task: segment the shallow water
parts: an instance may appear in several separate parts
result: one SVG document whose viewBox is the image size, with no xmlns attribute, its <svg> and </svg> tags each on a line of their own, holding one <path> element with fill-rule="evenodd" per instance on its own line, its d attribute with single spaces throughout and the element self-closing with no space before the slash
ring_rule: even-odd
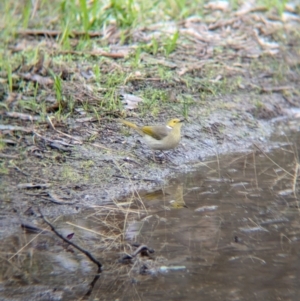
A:
<svg viewBox="0 0 300 301">
<path fill-rule="evenodd" d="M 121 201 L 116 204 L 107 205 L 109 212 L 97 208 L 76 216 L 62 217 L 53 222 L 64 235 L 75 233 L 73 241 L 86 248 L 104 264 L 103 270 L 88 299 L 93 300 L 276 300 L 299 300 L 300 252 L 299 170 L 299 156 L 300 134 L 296 132 L 276 139 L 277 147 L 267 154 L 257 148 L 247 154 L 233 154 L 213 159 L 209 162 L 195 163 L 192 173 L 180 175 L 167 186 L 155 192 Z M 51 232 L 39 234 L 20 231 L 2 241 L 1 252 L 1 270 L 0 295 L 5 300 L 75 300 L 85 295 L 97 269 L 85 256 L 64 243 Z M 124 252 L 131 253 L 136 249 L 128 245 L 133 242 L 139 242 L 155 250 L 150 258 L 137 256 L 131 263 L 125 264 L 118 261 Z M 121 213 L 116 208 L 124 208 Z"/>
</svg>

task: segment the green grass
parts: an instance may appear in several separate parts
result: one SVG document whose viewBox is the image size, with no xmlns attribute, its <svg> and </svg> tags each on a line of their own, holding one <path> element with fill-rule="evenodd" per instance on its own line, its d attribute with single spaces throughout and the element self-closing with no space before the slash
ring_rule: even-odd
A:
<svg viewBox="0 0 300 301">
<path fill-rule="evenodd" d="M 179 37 L 179 31 L 176 31 L 172 36 L 166 39 L 166 42 L 164 46 L 166 56 L 168 56 L 176 49 L 176 45 Z"/>
<path fill-rule="evenodd" d="M 192 95 L 182 95 L 180 98 L 180 102 L 182 106 L 180 112 L 182 117 L 187 120 L 189 116 L 189 114 L 190 108 L 194 106 L 195 105 L 195 101 Z"/>
<path fill-rule="evenodd" d="M 9 169 L 7 168 L 5 163 L 4 162 L 0 162 L 0 174 L 3 175 L 8 175 L 9 173 Z M 2 187 L 0 186 L 0 188 L 4 188 Z M 2 191 L 4 191 L 3 189 Z"/>
<path fill-rule="evenodd" d="M 165 112 L 171 115 L 175 112 L 188 119 L 192 107 L 196 105 L 195 98 L 203 102 L 209 97 L 217 97 L 239 91 L 243 75 L 227 76 L 225 65 L 229 66 L 235 62 L 243 64 L 249 68 L 250 75 L 270 71 L 274 85 L 283 82 L 288 68 L 281 62 L 268 56 L 257 59 L 249 59 L 249 63 L 241 62 L 241 58 L 220 64 L 209 61 L 200 69 L 191 70 L 183 75 L 178 75 L 177 60 L 185 59 L 179 55 L 182 46 L 195 46 L 180 31 L 180 21 L 190 16 L 200 17 L 203 22 L 211 17 L 203 7 L 208 1 L 174 0 L 155 1 L 129 0 L 93 1 L 77 0 L 64 0 L 40 1 L 38 8 L 35 12 L 33 2 L 28 0 L 21 1 L 3 0 L 0 5 L 3 17 L 0 21 L 1 28 L 0 37 L 0 67 L 3 71 L 1 75 L 7 82 L 3 84 L 5 96 L 15 91 L 22 96 L 13 109 L 38 114 L 44 118 L 51 113 L 61 120 L 76 114 L 76 109 L 81 108 L 88 114 L 98 118 L 110 112 L 122 112 L 124 108 L 118 97 L 118 91 L 122 88 L 128 89 L 128 93 L 142 95 L 144 102 L 140 104 L 137 113 L 156 116 Z M 27 66 L 26 72 L 33 69 L 40 57 L 40 51 L 45 52 L 45 62 L 51 62 L 45 67 L 47 76 L 53 79 L 53 86 L 45 88 L 41 84 L 29 82 L 17 77 L 17 68 Z M 32 38 L 36 43 L 19 52 L 12 53 L 7 49 L 23 38 L 15 34 L 21 28 L 34 29 L 59 30 L 62 34 L 49 38 Z M 99 48 L 108 52 L 122 46 L 130 46 L 130 54 L 122 59 L 90 56 L 89 52 Z M 146 38 L 136 39 L 136 33 L 139 29 L 159 23 L 165 25 L 166 30 L 153 30 L 153 35 Z M 282 14 L 286 1 L 272 0 L 259 0 L 256 5 L 265 5 L 268 9 L 276 8 L 278 15 Z M 218 46 L 213 48 L 215 58 L 226 54 L 233 57 L 235 52 L 229 47 Z M 102 31 L 109 36 L 110 29 L 114 37 L 112 45 L 107 37 L 91 38 L 88 33 L 92 31 Z M 46 112 L 49 105 L 45 100 L 49 95 L 57 101 L 58 107 L 55 112 Z M 95 76 L 91 79 L 82 78 L 80 74 L 87 69 L 92 70 Z M 230 4 L 233 9 L 238 9 L 243 1 L 231 0 Z M 61 75 L 64 69 L 70 70 L 70 78 L 64 80 Z M 176 101 L 170 101 L 170 92 L 176 90 Z M 160 62 L 169 62 L 176 67 L 168 67 Z M 82 53 L 82 56 L 67 52 L 73 50 Z M 278 35 L 279 42 L 283 39 Z M 83 34 L 75 35 L 78 31 Z"/>
<path fill-rule="evenodd" d="M 81 183 L 87 180 L 87 175 L 80 175 L 77 170 L 70 166 L 66 164 L 65 163 L 62 167 L 62 169 L 60 175 L 61 180 L 65 183 L 72 183 L 81 182 Z"/>
<path fill-rule="evenodd" d="M 6 62 L 5 67 L 7 68 L 5 68 L 7 73 L 8 89 L 9 92 L 11 93 L 13 90 L 13 84 L 12 69 L 10 62 Z"/>
<path fill-rule="evenodd" d="M 284 10 L 285 5 L 288 3 L 288 0 L 258 0 L 258 4 L 260 4 L 266 6 L 269 10 L 274 9 L 276 9 L 277 13 L 281 16 Z"/>
<path fill-rule="evenodd" d="M 51 26 L 47 29 L 61 29 L 65 37 L 67 32 L 71 30 L 81 30 L 85 32 L 92 30 L 98 30 L 115 23 L 120 28 L 133 28 L 139 26 L 147 26 L 159 22 L 167 22 L 171 20 L 181 20 L 191 16 L 197 16 L 204 17 L 204 6 L 208 2 L 204 0 L 197 1 L 185 0 L 173 0 L 155 1 L 131 0 L 89 1 L 83 0 L 64 0 L 40 1 L 37 10 L 34 10 L 34 2 L 29 0 L 19 1 L 3 0 L 0 6 L 3 18 L 2 28 L 4 24 L 11 24 L 7 29 L 13 31 L 17 28 L 45 28 L 45 18 Z M 270 9 L 276 9 L 279 15 L 281 15 L 288 0 L 258 0 L 256 4 L 265 6 Z M 230 4 L 233 9 L 237 9 L 242 5 L 243 1 L 231 0 Z"/>
</svg>

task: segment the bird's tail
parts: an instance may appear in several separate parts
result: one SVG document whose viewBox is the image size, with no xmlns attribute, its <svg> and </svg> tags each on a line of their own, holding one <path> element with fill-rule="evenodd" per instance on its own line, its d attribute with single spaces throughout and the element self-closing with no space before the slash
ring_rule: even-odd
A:
<svg viewBox="0 0 300 301">
<path fill-rule="evenodd" d="M 135 124 L 125 120 L 121 119 L 119 119 L 120 122 L 138 131 L 139 131 L 139 127 Z"/>
</svg>

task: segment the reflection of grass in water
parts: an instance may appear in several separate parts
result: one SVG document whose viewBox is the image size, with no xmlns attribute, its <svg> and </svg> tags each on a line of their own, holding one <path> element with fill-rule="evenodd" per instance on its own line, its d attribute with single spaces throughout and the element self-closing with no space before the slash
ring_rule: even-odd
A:
<svg viewBox="0 0 300 301">
<path fill-rule="evenodd" d="M 91 214 L 86 218 L 92 218 L 98 226 L 102 229 L 99 233 L 101 237 L 101 249 L 109 250 L 112 249 L 120 249 L 121 246 L 125 252 L 126 246 L 127 245 L 123 243 L 126 241 L 126 230 L 130 222 L 141 219 L 141 215 L 147 214 L 147 211 L 142 199 L 137 191 L 133 191 L 132 196 L 127 197 L 125 202 L 119 202 L 114 199 L 113 204 L 109 205 L 104 205 L 95 207 L 96 209 L 95 213 Z M 127 177 L 131 183 L 132 187 L 135 186 L 128 173 L 115 161 L 114 161 L 118 169 L 120 170 L 124 177 Z"/>
<path fill-rule="evenodd" d="M 113 201 L 113 203 L 101 206 L 95 206 L 95 212 L 84 217 L 88 219 L 93 226 L 88 228 L 79 226 L 74 223 L 67 223 L 74 227 L 97 235 L 94 241 L 98 246 L 93 251 L 94 255 L 102 258 L 103 264 L 105 267 L 105 271 L 109 276 L 102 279 L 99 283 L 100 287 L 114 295 L 124 290 L 129 284 L 129 280 L 137 276 L 140 272 L 141 267 L 146 264 L 153 267 L 153 272 L 156 264 L 156 259 L 152 260 L 147 257 L 136 256 L 126 264 L 126 261 L 122 262 L 117 261 L 127 254 L 133 254 L 136 248 L 132 244 L 135 239 L 129 240 L 126 236 L 133 223 L 133 230 L 137 236 L 143 225 L 143 221 L 140 222 L 142 216 L 147 215 L 147 211 L 138 199 L 140 198 L 132 195 L 121 202 Z M 136 222 L 138 225 L 136 228 Z"/>
<path fill-rule="evenodd" d="M 298 189 L 297 184 L 298 186 L 298 181 L 300 169 L 299 156 L 298 157 L 297 147 L 293 146 L 291 151 L 294 155 L 294 166 L 292 171 L 290 172 L 278 164 L 267 154 L 259 147 L 255 145 L 263 154 L 264 156 L 278 168 L 285 173 L 276 179 L 275 181 L 278 182 L 279 180 L 287 177 L 291 179 L 291 184 L 293 195 L 295 199 L 297 204 L 297 208 L 299 208 L 299 199 L 297 193 Z"/>
<path fill-rule="evenodd" d="M 121 202 L 114 200 L 109 204 L 97 206 L 93 206 L 95 212 L 84 217 L 95 224 L 92 228 L 83 227 L 74 223 L 67 222 L 72 226 L 88 232 L 93 233 L 99 236 L 99 241 L 96 242 L 99 247 L 98 250 L 102 252 L 107 252 L 113 250 L 115 251 L 132 252 L 132 246 L 126 243 L 126 231 L 130 223 L 141 219 L 141 216 L 147 214 L 147 211 L 145 206 L 137 191 L 134 191 L 131 196 L 127 197 L 125 201 Z M 65 177 L 77 180 L 77 175 L 75 171 L 66 167 L 62 174 Z M 130 177 L 120 165 L 115 160 L 115 163 L 122 173 L 124 177 L 127 177 L 130 181 L 133 188 L 134 184 L 130 178 Z"/>
</svg>

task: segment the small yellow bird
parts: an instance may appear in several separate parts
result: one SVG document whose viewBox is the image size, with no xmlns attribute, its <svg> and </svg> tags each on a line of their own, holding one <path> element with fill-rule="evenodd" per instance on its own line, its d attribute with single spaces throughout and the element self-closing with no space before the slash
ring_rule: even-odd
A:
<svg viewBox="0 0 300 301">
<path fill-rule="evenodd" d="M 181 136 L 181 127 L 184 121 L 176 118 L 172 119 L 165 125 L 142 126 L 140 127 L 135 124 L 125 120 L 119 120 L 124 124 L 136 130 L 139 134 L 143 136 L 145 143 L 153 150 L 161 150 L 161 151 L 173 149 L 178 146 Z"/>
</svg>

